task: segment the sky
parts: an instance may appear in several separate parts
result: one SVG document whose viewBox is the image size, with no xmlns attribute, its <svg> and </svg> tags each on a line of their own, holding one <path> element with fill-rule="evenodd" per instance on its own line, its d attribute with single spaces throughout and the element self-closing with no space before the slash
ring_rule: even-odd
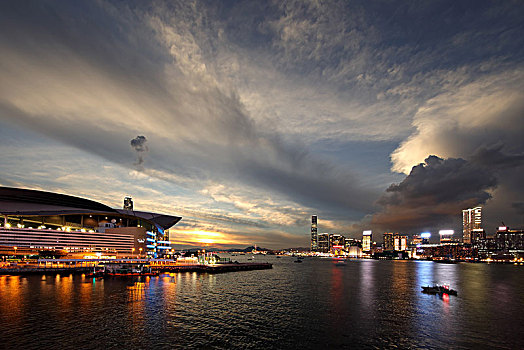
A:
<svg viewBox="0 0 524 350">
<path fill-rule="evenodd" d="M 128 1 L 1 1 L 0 5 L 0 185 L 45 190 L 89 198 L 120 208 L 126 195 L 133 196 L 136 209 L 182 216 L 183 220 L 169 231 L 176 248 L 196 246 L 239 247 L 256 244 L 266 248 L 309 247 L 311 214 L 319 216 L 319 231 L 360 238 L 364 229 L 371 229 L 379 242 L 383 232 L 416 233 L 452 228 L 461 236 L 461 210 L 482 204 L 485 231 L 492 234 L 502 222 L 513 228 L 524 227 L 524 4 L 519 1 Z"/>
</svg>

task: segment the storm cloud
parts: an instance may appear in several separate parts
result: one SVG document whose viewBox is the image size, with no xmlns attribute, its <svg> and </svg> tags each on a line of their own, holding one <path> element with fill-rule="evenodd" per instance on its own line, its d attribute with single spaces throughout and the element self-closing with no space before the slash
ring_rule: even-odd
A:
<svg viewBox="0 0 524 350">
<path fill-rule="evenodd" d="M 391 185 L 376 203 L 383 209 L 374 215 L 371 222 L 376 227 L 382 230 L 414 233 L 433 228 L 458 227 L 457 222 L 463 209 L 485 204 L 491 199 L 494 192 L 504 171 L 518 171 L 524 163 L 524 155 L 508 155 L 501 152 L 501 147 L 487 149 L 480 149 L 468 160 L 460 158 L 449 158 L 445 159 L 434 156 L 430 156 L 422 163 L 413 167 L 408 176 L 400 183 Z"/>
</svg>

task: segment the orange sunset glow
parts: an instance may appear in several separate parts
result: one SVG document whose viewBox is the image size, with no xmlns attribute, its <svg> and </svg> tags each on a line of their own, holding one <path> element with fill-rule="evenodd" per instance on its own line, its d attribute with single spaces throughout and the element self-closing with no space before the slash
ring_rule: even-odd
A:
<svg viewBox="0 0 524 350">
<path fill-rule="evenodd" d="M 173 228 L 169 231 L 171 244 L 198 245 L 245 245 L 251 243 L 234 235 L 219 232 L 196 229 L 190 230 Z"/>
</svg>

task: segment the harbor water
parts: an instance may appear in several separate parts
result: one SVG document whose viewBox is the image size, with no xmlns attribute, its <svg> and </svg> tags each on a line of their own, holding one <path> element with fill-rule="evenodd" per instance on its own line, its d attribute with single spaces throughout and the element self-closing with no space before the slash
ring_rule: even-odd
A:
<svg viewBox="0 0 524 350">
<path fill-rule="evenodd" d="M 399 261 L 353 260 L 342 266 L 329 259 L 305 258 L 302 263 L 294 263 L 294 258 L 256 255 L 255 261 L 273 263 L 273 269 L 215 274 L 190 272 L 164 274 L 157 277 L 113 278 L 88 278 L 82 275 L 14 276 L 0 276 L 0 348 L 13 349 L 121 349 L 160 349 L 193 348 L 230 349 L 335 349 L 339 348 L 466 349 L 524 349 L 524 266 L 508 264 L 445 264 L 423 261 Z M 458 291 L 457 297 L 421 294 L 421 285 L 445 284 Z M 245 261 L 249 256 L 237 256 L 233 260 Z"/>
</svg>

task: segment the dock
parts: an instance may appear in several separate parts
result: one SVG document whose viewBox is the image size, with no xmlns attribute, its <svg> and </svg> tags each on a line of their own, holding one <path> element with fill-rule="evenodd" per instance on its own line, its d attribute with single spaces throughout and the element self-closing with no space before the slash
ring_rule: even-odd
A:
<svg viewBox="0 0 524 350">
<path fill-rule="evenodd" d="M 153 271 L 166 272 L 197 272 L 218 273 L 238 271 L 258 270 L 267 269 L 272 269 L 272 263 L 229 263 L 227 264 L 205 264 L 179 265 L 151 267 Z"/>
<path fill-rule="evenodd" d="M 152 265 L 150 270 L 162 273 L 190 272 L 211 273 L 218 273 L 255 270 L 272 269 L 272 263 L 229 263 L 225 264 L 185 264 L 163 265 Z M 93 267 L 83 266 L 46 267 L 21 267 L 0 268 L 0 275 L 32 275 L 37 274 L 44 275 L 48 274 L 52 275 L 61 274 L 78 274 L 89 273 L 93 271 Z"/>
<path fill-rule="evenodd" d="M 0 275 L 33 275 L 38 274 L 42 275 L 73 274 L 77 274 L 88 273 L 92 271 L 92 268 L 86 267 L 68 267 L 62 268 L 58 267 L 50 268 L 28 268 L 23 267 L 19 268 L 0 268 Z"/>
</svg>

